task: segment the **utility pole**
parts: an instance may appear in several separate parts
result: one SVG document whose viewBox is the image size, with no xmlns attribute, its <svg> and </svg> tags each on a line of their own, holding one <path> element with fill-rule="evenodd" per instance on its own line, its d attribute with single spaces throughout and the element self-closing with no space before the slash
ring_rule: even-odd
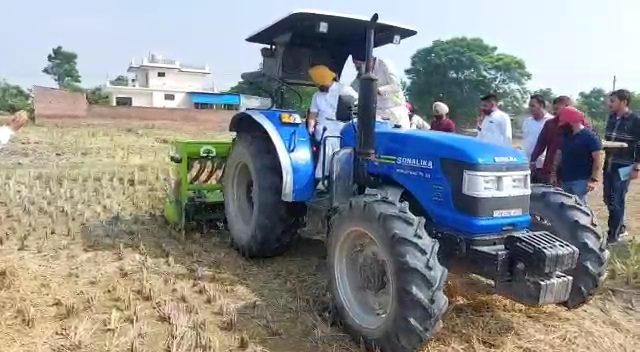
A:
<svg viewBox="0 0 640 352">
<path fill-rule="evenodd" d="M 615 74 L 613 77 L 613 82 L 612 87 L 613 85 L 612 91 L 615 91 L 616 89 L 616 85 L 617 77 Z"/>
</svg>

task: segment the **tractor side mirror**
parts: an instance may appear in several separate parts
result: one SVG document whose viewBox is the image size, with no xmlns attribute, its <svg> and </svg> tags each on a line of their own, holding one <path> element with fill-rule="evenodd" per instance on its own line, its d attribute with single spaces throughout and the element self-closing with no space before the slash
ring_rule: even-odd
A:
<svg viewBox="0 0 640 352">
<path fill-rule="evenodd" d="M 338 101 L 337 109 L 336 114 L 336 120 L 343 122 L 348 122 L 354 119 L 357 115 L 357 99 L 350 95 L 340 95 Z"/>
</svg>

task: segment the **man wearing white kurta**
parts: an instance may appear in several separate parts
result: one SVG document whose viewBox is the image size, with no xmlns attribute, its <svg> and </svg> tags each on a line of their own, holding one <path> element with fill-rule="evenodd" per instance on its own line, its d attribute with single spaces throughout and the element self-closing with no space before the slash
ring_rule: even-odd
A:
<svg viewBox="0 0 640 352">
<path fill-rule="evenodd" d="M 522 148 L 529 160 L 531 160 L 531 156 L 536 145 L 540 133 L 547 120 L 548 120 L 554 117 L 546 111 L 546 102 L 543 96 L 537 94 L 530 97 L 529 108 L 531 115 L 524 120 L 522 124 L 522 133 L 523 137 Z M 532 171 L 543 168 L 545 153 L 542 153 L 531 165 Z"/>
<path fill-rule="evenodd" d="M 378 78 L 378 91 L 376 117 L 379 120 L 385 120 L 407 129 L 411 127 L 409 115 L 409 111 L 406 105 L 406 100 L 399 76 L 398 72 L 389 60 L 383 60 L 376 57 L 372 57 L 372 73 Z M 365 61 L 365 51 L 364 46 L 360 44 L 355 44 L 352 53 L 352 59 L 358 73 L 358 76 L 351 85 L 354 90 L 358 91 L 359 87 L 359 77 L 364 73 Z"/>
<path fill-rule="evenodd" d="M 336 120 L 336 115 L 338 103 L 340 95 L 350 95 L 357 99 L 358 95 L 356 91 L 350 87 L 336 81 L 336 74 L 327 67 L 322 65 L 312 67 L 308 72 L 313 82 L 319 87 L 319 91 L 315 93 L 312 98 L 309 115 L 307 121 L 307 126 L 310 134 L 314 136 L 316 140 L 322 142 L 322 138 L 339 136 L 344 123 Z M 325 148 L 324 153 L 320 151 L 315 172 L 315 178 L 320 181 L 323 175 L 323 166 L 326 173 L 329 169 L 330 156 L 340 148 L 340 140 L 336 138 L 329 138 L 324 140 Z M 324 188 L 321 181 L 318 186 L 319 189 Z M 325 161 L 324 155 L 328 156 Z"/>
<path fill-rule="evenodd" d="M 482 104 L 481 109 L 484 117 L 478 129 L 477 139 L 484 142 L 512 147 L 512 128 L 510 116 L 498 108 L 498 100 L 495 94 L 489 94 L 481 99 Z"/>
<path fill-rule="evenodd" d="M 24 111 L 19 111 L 11 116 L 9 123 L 4 126 L 0 127 L 0 148 L 7 144 L 13 135 L 21 128 L 25 125 L 28 119 L 28 114 Z"/>
</svg>

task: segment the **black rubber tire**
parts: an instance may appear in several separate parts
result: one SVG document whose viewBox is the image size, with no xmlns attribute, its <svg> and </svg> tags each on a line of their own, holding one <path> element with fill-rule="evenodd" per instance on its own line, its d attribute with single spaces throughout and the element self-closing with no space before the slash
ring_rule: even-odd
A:
<svg viewBox="0 0 640 352">
<path fill-rule="evenodd" d="M 282 178 L 277 152 L 266 134 L 258 133 L 239 133 L 236 138 L 226 164 L 223 180 L 223 191 L 225 195 L 225 213 L 232 246 L 238 250 L 243 256 L 250 258 L 265 258 L 277 256 L 285 252 L 304 221 L 304 204 L 285 202 L 281 200 Z M 233 197 L 236 192 L 233 181 L 238 175 L 238 167 L 243 163 L 249 168 L 254 189 L 253 209 L 250 221 L 243 221 Z"/>
<path fill-rule="evenodd" d="M 419 349 L 424 343 L 432 338 L 442 325 L 442 318 L 448 307 L 448 299 L 444 292 L 448 271 L 440 263 L 437 255 L 439 247 L 438 241 L 428 236 L 424 227 L 425 220 L 410 213 L 407 204 L 397 204 L 392 200 L 378 196 L 364 195 L 355 197 L 341 208 L 331 220 L 331 227 L 328 243 L 329 288 L 337 320 L 341 322 L 346 330 L 357 343 L 363 343 L 368 351 L 404 352 L 413 352 Z M 391 271 L 394 279 L 394 298 L 387 318 L 377 330 L 371 330 L 361 326 L 349 314 L 337 287 L 336 278 L 335 257 L 339 238 L 353 228 L 363 229 L 373 237 L 382 249 L 389 254 Z"/>
<path fill-rule="evenodd" d="M 566 274 L 574 278 L 569 300 L 561 304 L 569 309 L 575 309 L 589 302 L 606 277 L 606 271 L 609 253 L 606 247 L 605 239 L 594 214 L 589 208 L 576 197 L 558 188 L 551 186 L 533 184 L 530 205 L 530 212 L 532 216 L 531 231 L 547 231 L 578 248 L 579 252 L 578 265 Z M 537 215 L 550 224 L 542 223 L 533 215 Z"/>
</svg>

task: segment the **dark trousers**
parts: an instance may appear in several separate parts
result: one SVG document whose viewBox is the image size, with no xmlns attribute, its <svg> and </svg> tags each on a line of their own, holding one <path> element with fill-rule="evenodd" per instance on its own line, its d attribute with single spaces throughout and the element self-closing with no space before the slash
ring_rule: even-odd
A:
<svg viewBox="0 0 640 352">
<path fill-rule="evenodd" d="M 617 168 L 613 168 L 610 170 L 606 170 L 603 175 L 603 194 L 604 202 L 608 209 L 609 214 L 608 221 L 608 238 L 609 242 L 613 242 L 618 241 L 623 228 L 624 222 L 626 196 L 629 186 L 629 180 L 621 180 Z"/>
</svg>

